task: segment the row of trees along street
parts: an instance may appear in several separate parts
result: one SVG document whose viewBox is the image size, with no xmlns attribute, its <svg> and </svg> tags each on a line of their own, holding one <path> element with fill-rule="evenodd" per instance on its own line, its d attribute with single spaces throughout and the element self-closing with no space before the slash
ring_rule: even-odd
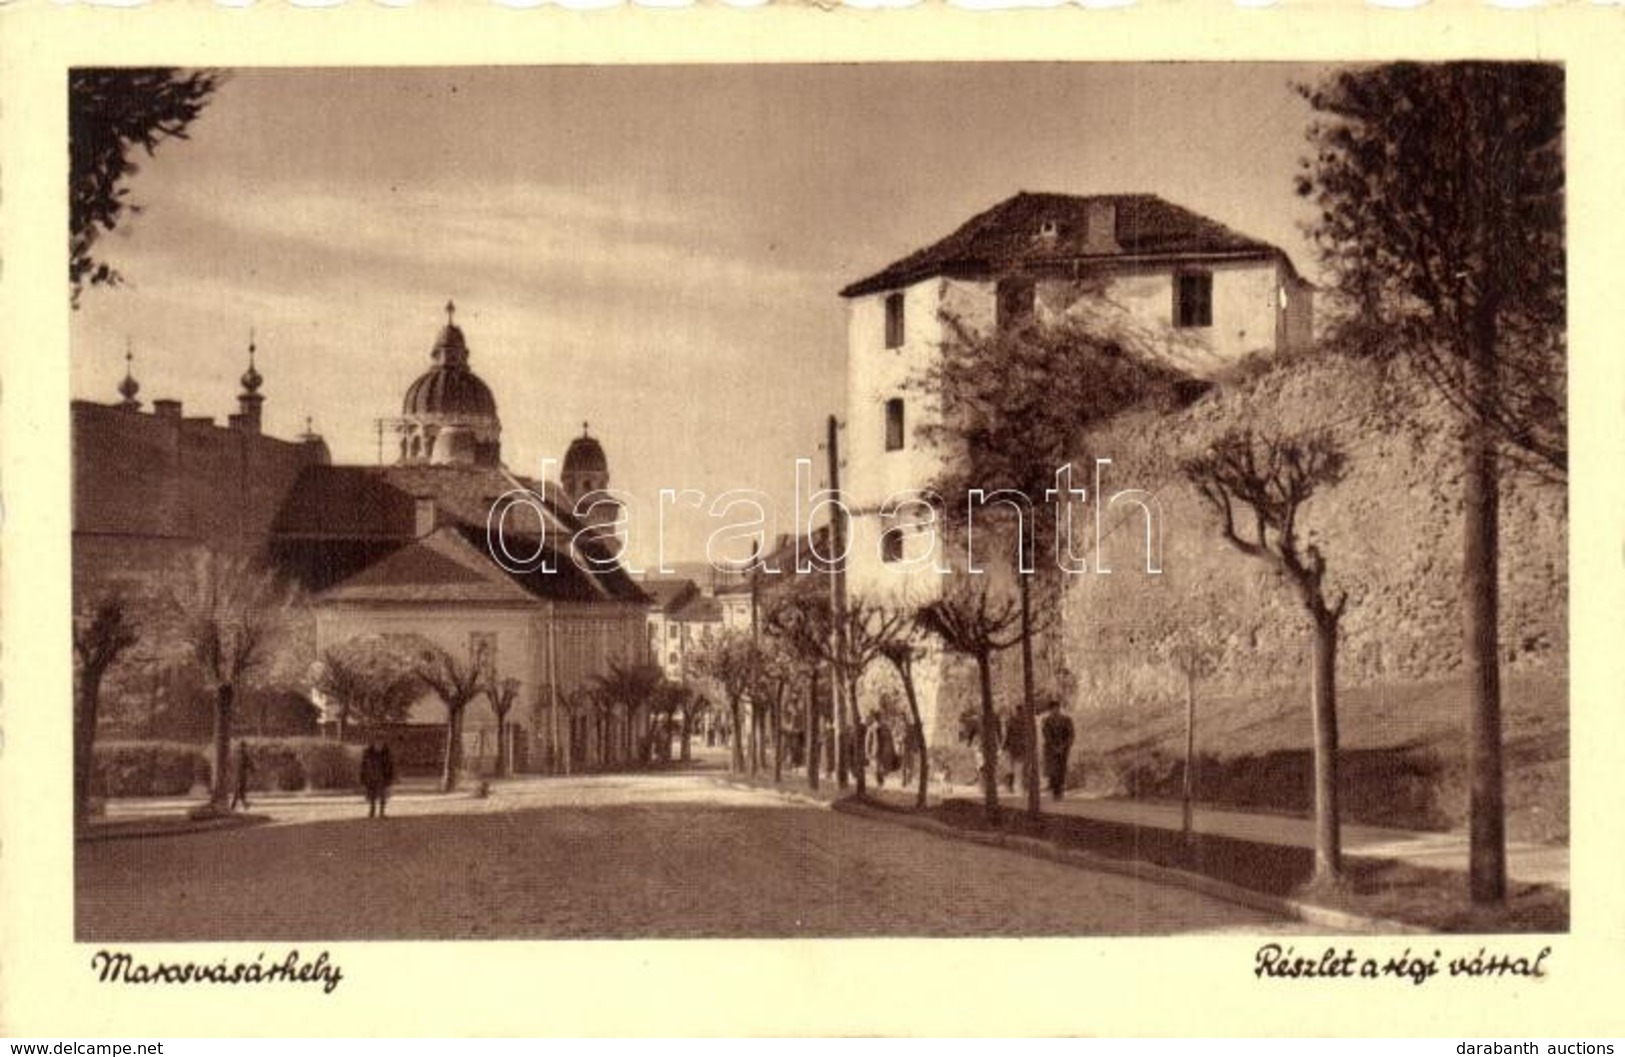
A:
<svg viewBox="0 0 1625 1057">
<path fill-rule="evenodd" d="M 1315 112 L 1295 190 L 1315 206 L 1314 235 L 1334 320 L 1317 353 L 1414 364 L 1456 412 L 1464 483 L 1461 587 L 1471 795 L 1469 890 L 1475 902 L 1499 903 L 1506 893 L 1498 624 L 1499 488 L 1507 468 L 1531 469 L 1563 483 L 1567 474 L 1563 71 L 1554 65 L 1473 62 L 1352 67 L 1299 89 Z M 723 636 L 700 663 L 730 710 L 736 769 L 762 765 L 766 729 L 781 737 L 787 712 L 804 702 L 809 761 L 817 760 L 820 702 L 830 698 L 835 731 L 855 733 L 837 764 L 838 780 L 865 792 L 860 683 L 876 660 L 892 665 L 904 688 L 915 735 L 923 745 L 911 671 L 926 643 L 973 660 L 979 672 L 982 721 L 992 720 L 991 657 L 1019 647 L 1023 682 L 1018 721 L 1035 746 L 1035 641 L 1058 606 L 1054 572 L 1007 577 L 1009 591 L 960 583 L 935 602 L 913 609 L 794 590 L 765 614 L 754 637 Z M 940 402 L 942 423 L 924 431 L 949 457 L 936 490 L 948 526 L 972 486 L 1043 505 L 1057 465 L 1090 464 L 1090 431 L 1126 407 L 1173 407 L 1198 395 L 1155 356 L 1168 335 L 1129 332 L 1077 317 L 1063 329 L 1020 328 L 990 336 L 951 321 L 942 358 L 916 384 Z M 1318 877 L 1334 883 L 1341 871 L 1337 792 L 1337 642 L 1348 593 L 1335 585 L 1336 542 L 1310 543 L 1299 530 L 1306 509 L 1338 486 L 1350 459 L 1329 431 L 1286 433 L 1236 421 L 1202 450 L 1182 454 L 1172 476 L 1191 485 L 1212 510 L 1214 529 L 1242 557 L 1275 569 L 1300 600 L 1315 659 L 1311 693 Z M 72 194 L 70 280 L 74 291 L 118 278 L 96 239 L 122 216 L 130 152 L 181 136 L 216 87 L 216 76 L 160 71 L 75 73 L 71 81 Z M 174 601 L 164 642 L 182 646 L 216 689 L 215 774 L 223 774 L 235 687 L 267 655 L 264 614 L 283 607 L 274 594 L 247 579 L 231 591 Z M 83 813 L 99 686 L 111 666 L 141 637 L 159 637 L 116 595 L 80 598 L 76 628 L 76 808 Z M 418 657 L 413 672 L 445 699 L 450 729 L 481 684 L 464 659 Z M 623 673 L 575 702 L 580 708 L 629 707 Z M 1188 674 L 1189 698 L 1208 663 L 1174 644 L 1165 655 Z M 1043 525 L 1028 524 L 1021 544 L 1037 554 L 1054 546 Z M 687 725 L 697 705 L 644 686 Z M 1039 812 L 1036 753 L 1026 755 L 1028 812 Z M 456 739 L 448 732 L 446 784 L 454 783 Z M 988 812 L 997 814 L 996 790 L 984 773 Z M 367 693 L 353 692 L 362 713 L 375 707 Z M 482 685 L 495 701 L 504 691 L 487 677 Z M 755 729 L 747 762 L 742 731 Z"/>
<path fill-rule="evenodd" d="M 1464 482 L 1462 604 L 1471 772 L 1469 892 L 1474 902 L 1499 903 L 1506 893 L 1498 631 L 1498 500 L 1503 461 L 1564 481 L 1567 472 L 1565 251 L 1563 237 L 1563 72 L 1548 64 L 1401 64 L 1344 71 L 1300 90 L 1317 113 L 1296 189 L 1318 207 L 1313 232 L 1339 313 L 1318 354 L 1412 361 L 1457 412 Z M 1159 366 L 1155 343 L 1169 336 L 1134 332 L 1084 316 L 1057 328 L 1032 325 L 985 334 L 948 317 L 943 353 L 915 384 L 941 408 L 940 419 L 919 432 L 947 456 L 933 491 L 943 498 L 938 520 L 952 527 L 971 488 L 1040 509 L 1061 464 L 1091 465 L 1090 430 L 1127 408 L 1174 406 L 1197 395 L 1178 375 Z M 1328 428 L 1288 433 L 1235 421 L 1201 450 L 1182 454 L 1173 469 L 1208 504 L 1216 532 L 1241 556 L 1271 567 L 1298 597 L 1310 639 L 1316 880 L 1335 885 L 1342 875 L 1338 795 L 1337 646 L 1349 592 L 1333 583 L 1331 555 L 1300 531 L 1308 507 L 1344 479 L 1349 457 Z M 1054 571 L 1021 574 L 1014 558 L 1053 550 L 1052 526 L 1033 518 L 1020 522 L 1020 547 L 1006 547 L 1015 598 L 961 576 L 946 596 L 911 613 L 888 612 L 857 599 L 825 606 L 807 601 L 768 618 L 804 666 L 825 667 L 844 693 L 847 726 L 862 732 L 857 683 L 874 657 L 912 658 L 919 633 L 977 664 L 983 730 L 993 719 L 990 658 L 1006 649 L 1021 649 L 1022 691 L 1018 716 L 1028 745 L 1036 745 L 1034 641 L 1058 607 Z M 1184 675 L 1192 714 L 1196 683 L 1215 664 L 1216 646 L 1199 628 L 1174 626 L 1164 634 L 1163 656 Z M 1039 813 L 1036 752 L 1025 754 L 1029 814 Z M 990 769 L 982 780 L 990 818 L 999 812 Z M 863 793 L 861 736 L 853 739 L 858 793 Z M 750 680 L 741 676 L 730 701 L 742 700 Z"/>
</svg>

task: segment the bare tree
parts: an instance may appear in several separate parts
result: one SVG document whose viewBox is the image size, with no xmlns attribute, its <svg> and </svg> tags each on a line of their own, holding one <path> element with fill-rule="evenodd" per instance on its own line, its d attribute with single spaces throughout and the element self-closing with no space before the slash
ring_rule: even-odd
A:
<svg viewBox="0 0 1625 1057">
<path fill-rule="evenodd" d="M 720 688 L 727 703 L 732 726 L 731 745 L 731 766 L 734 773 L 743 773 L 746 768 L 742 706 L 756 677 L 758 654 L 749 634 L 731 628 L 710 641 L 693 656 L 694 668 L 699 675 L 712 681 Z"/>
<path fill-rule="evenodd" d="M 914 673 L 914 663 L 924 652 L 924 644 L 921 640 L 922 628 L 916 612 L 904 610 L 897 614 L 899 619 L 886 621 L 891 630 L 890 637 L 878 644 L 877 653 L 890 664 L 902 687 L 908 712 L 910 737 L 903 751 L 916 753 L 918 766 L 916 806 L 922 808 L 927 806 L 929 782 L 929 760 L 928 743 L 920 710 Z"/>
<path fill-rule="evenodd" d="M 1175 335 L 1157 335 L 1129 324 L 1130 313 L 1114 312 L 1105 283 L 1080 291 L 1075 316 L 1059 326 L 1031 322 L 982 331 L 949 314 L 943 320 L 947 336 L 940 355 L 913 385 L 936 401 L 941 417 L 926 419 L 917 432 L 943 454 L 943 467 L 930 489 L 944 500 L 940 518 L 951 528 L 965 528 L 973 516 L 973 496 L 989 500 L 975 517 L 1014 526 L 1004 550 L 1017 585 L 1021 623 L 1022 694 L 1017 737 L 1029 747 L 1023 764 L 1029 815 L 1036 818 L 1041 810 L 1034 645 L 1058 602 L 1060 567 L 1046 556 L 1057 546 L 1059 517 L 1039 515 L 1072 498 L 1057 494 L 1057 472 L 1086 454 L 1088 430 L 1134 406 L 1174 403 L 1181 393 L 1182 376 L 1161 363 L 1151 350 L 1179 340 Z"/>
<path fill-rule="evenodd" d="M 468 704 L 483 692 L 487 684 L 488 674 L 483 656 L 472 656 L 466 660 L 460 659 L 450 651 L 438 645 L 429 645 L 420 652 L 415 670 L 416 677 L 440 698 L 446 709 L 446 739 L 444 745 L 441 790 L 447 794 L 457 788 L 462 765 L 462 740 L 463 722 Z"/>
<path fill-rule="evenodd" d="M 609 671 L 594 678 L 593 684 L 599 699 L 612 709 L 619 709 L 623 718 L 623 739 L 634 738 L 634 719 L 640 709 L 649 709 L 665 680 L 663 672 L 656 664 L 624 664 L 617 662 L 610 665 Z M 621 756 L 630 756 L 630 745 L 624 739 L 619 751 Z M 647 746 L 646 736 L 640 740 Z"/>
<path fill-rule="evenodd" d="M 486 684 L 484 689 L 497 720 L 496 777 L 507 777 L 509 772 L 509 759 L 510 751 L 508 742 L 511 734 L 507 718 L 518 697 L 521 681 L 513 676 L 499 679 L 493 676 Z"/>
<path fill-rule="evenodd" d="M 338 703 L 337 736 L 342 741 L 351 720 L 367 726 L 398 722 L 405 718 L 423 688 L 413 672 L 413 662 L 379 636 L 364 636 L 323 651 L 316 667 L 315 688 Z"/>
<path fill-rule="evenodd" d="M 1315 871 L 1318 882 L 1338 879 L 1342 870 L 1338 797 L 1338 739 L 1336 705 L 1336 659 L 1339 625 L 1347 600 L 1346 592 L 1331 589 L 1325 581 L 1326 563 L 1320 547 L 1300 534 L 1299 518 L 1305 505 L 1318 492 L 1335 485 L 1344 477 L 1346 458 L 1327 433 L 1313 432 L 1303 436 L 1261 437 L 1244 428 L 1226 432 L 1205 454 L 1184 460 L 1182 471 L 1219 518 L 1221 534 L 1236 549 L 1277 569 L 1295 588 L 1313 627 L 1312 716 L 1316 828 Z"/>
<path fill-rule="evenodd" d="M 214 691 L 213 778 L 210 806 L 214 809 L 224 810 L 235 700 L 242 684 L 267 672 L 302 600 L 296 589 L 275 572 L 244 556 L 204 549 L 179 565 L 172 575 L 166 610 L 175 623 L 174 640 Z"/>
<path fill-rule="evenodd" d="M 1503 450 L 1552 477 L 1566 478 L 1568 462 L 1566 404 L 1566 254 L 1564 238 L 1564 70 L 1557 64 L 1467 62 L 1438 64 L 1402 63 L 1341 71 L 1303 93 L 1321 117 L 1308 131 L 1315 157 L 1305 161 L 1297 189 L 1321 209 L 1314 232 L 1336 289 L 1352 304 L 1351 323 L 1340 336 L 1362 351 L 1405 356 L 1419 365 L 1461 416 L 1464 479 L 1463 652 L 1469 700 L 1470 892 L 1476 902 L 1500 902 L 1506 894 L 1505 823 L 1499 660 L 1499 476 Z"/>
<path fill-rule="evenodd" d="M 74 620 L 73 643 L 78 680 L 74 714 L 74 817 L 76 824 L 82 824 L 87 816 L 102 682 L 109 669 L 140 639 L 130 601 L 117 592 L 95 598 L 84 605 Z"/>
<path fill-rule="evenodd" d="M 1185 748 L 1181 798 L 1182 802 L 1182 832 L 1186 840 L 1190 840 L 1193 834 L 1193 806 L 1197 765 L 1196 740 L 1197 690 L 1199 682 L 1213 675 L 1224 653 L 1224 642 L 1215 635 L 1212 624 L 1202 622 L 1199 615 L 1181 611 L 1178 621 L 1166 629 L 1156 647 L 1164 660 L 1182 680 L 1185 693 Z"/>
<path fill-rule="evenodd" d="M 993 656 L 1022 642 L 1022 609 L 1016 600 L 997 597 L 990 591 L 985 577 L 961 576 L 945 596 L 921 608 L 916 618 L 921 628 L 940 639 L 946 651 L 972 659 L 977 667 L 980 696 L 980 720 L 977 735 L 983 760 L 981 770 L 985 812 L 988 821 L 996 824 L 1000 818 L 997 784 L 997 757 L 999 749 L 992 683 Z"/>
</svg>

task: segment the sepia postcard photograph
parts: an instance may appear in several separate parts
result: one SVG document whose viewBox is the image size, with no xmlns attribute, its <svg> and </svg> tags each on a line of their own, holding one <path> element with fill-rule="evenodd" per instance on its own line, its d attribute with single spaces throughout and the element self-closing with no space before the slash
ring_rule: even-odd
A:
<svg viewBox="0 0 1625 1057">
<path fill-rule="evenodd" d="M 737 995 L 861 960 L 863 977 L 922 985 L 911 965 L 1011 966 L 987 996 L 1136 964 L 1188 950 L 1250 1002 L 1366 996 L 1493 1005 L 1604 968 L 1570 905 L 1612 908 L 1620 870 L 1570 867 L 1581 709 L 1618 709 L 1618 691 L 1580 696 L 1577 539 L 1612 556 L 1605 589 L 1617 596 L 1619 524 L 1580 526 L 1569 479 L 1617 453 L 1617 402 L 1588 430 L 1570 359 L 1577 209 L 1576 71 L 1561 55 L 1104 58 L 708 61 L 239 61 L 243 50 L 142 49 L 127 60 L 69 58 L 52 84 L 55 215 L 31 218 L 62 271 L 30 277 L 52 326 L 48 426 L 18 423 L 17 343 L 7 338 L 7 520 L 23 519 L 19 442 L 50 449 L 53 553 L 6 546 L 7 765 L 25 751 L 52 798 L 0 806 L 48 832 L 72 993 L 131 1001 L 339 1003 L 390 964 L 499 964 L 557 982 L 582 952 L 580 986 L 634 957 L 728 959 Z M 793 1001 L 712 1031 L 863 1032 L 919 1020 L 819 1018 Z M 51 581 L 62 611 L 18 607 L 18 576 Z M 23 709 L 49 714 L 38 754 L 12 724 Z M 21 693 L 18 633 L 50 676 Z M 1088 1031 L 1046 1019 L 981 1031 Z M 512 1009 L 499 1032 L 549 1033 Z"/>
</svg>

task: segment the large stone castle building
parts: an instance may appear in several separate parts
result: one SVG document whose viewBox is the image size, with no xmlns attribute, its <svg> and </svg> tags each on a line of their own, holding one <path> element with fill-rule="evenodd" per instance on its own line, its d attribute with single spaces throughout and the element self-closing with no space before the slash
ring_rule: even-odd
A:
<svg viewBox="0 0 1625 1057">
<path fill-rule="evenodd" d="M 502 464 L 497 399 L 471 367 L 469 346 L 448 305 L 448 318 L 431 347 L 429 368 L 407 387 L 396 429 L 399 448 L 391 465 L 334 465 L 325 442 L 312 431 L 288 441 L 261 432 L 264 381 L 250 357 L 237 412 L 222 426 L 208 418 L 185 416 L 178 400 L 157 400 L 150 413 L 141 411 L 138 384 L 128 370 L 116 405 L 77 400 L 72 407 L 75 491 L 73 557 L 76 593 L 81 598 L 116 585 L 150 585 L 173 573 L 176 562 L 205 548 L 258 556 L 298 584 L 310 598 L 298 637 L 313 658 L 364 635 L 434 642 L 459 657 L 481 657 L 495 679 L 518 679 L 519 699 L 509 716 L 511 765 L 523 770 L 590 761 L 625 735 L 606 722 L 572 715 L 564 704 L 572 692 L 616 664 L 646 661 L 645 594 L 615 563 L 577 561 L 599 545 L 570 512 L 587 493 L 608 486 L 608 461 L 598 439 L 579 437 L 565 457 L 562 485 L 519 477 Z M 514 492 L 529 497 L 507 521 L 509 550 L 543 557 L 532 572 L 503 567 L 492 555 L 486 537 L 493 503 Z M 480 760 L 497 752 L 497 718 L 483 695 L 465 716 L 465 759 Z M 444 721 L 442 703 L 427 695 L 412 708 L 411 721 L 426 725 Z"/>
</svg>

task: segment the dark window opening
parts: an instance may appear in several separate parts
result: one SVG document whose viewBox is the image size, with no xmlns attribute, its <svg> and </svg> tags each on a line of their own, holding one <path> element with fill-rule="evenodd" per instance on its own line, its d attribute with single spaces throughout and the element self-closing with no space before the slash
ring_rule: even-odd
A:
<svg viewBox="0 0 1625 1057">
<path fill-rule="evenodd" d="M 1036 288 L 1032 280 L 1012 279 L 1000 281 L 996 288 L 996 327 L 1001 331 L 1020 329 L 1031 323 L 1035 314 Z"/>
<path fill-rule="evenodd" d="M 888 452 L 901 450 L 904 446 L 904 401 L 900 398 L 892 398 L 886 401 L 885 447 Z"/>
<path fill-rule="evenodd" d="M 885 300 L 885 342 L 887 348 L 900 348 L 905 341 L 904 298 L 902 292 L 888 294 Z"/>
<path fill-rule="evenodd" d="M 904 542 L 905 528 L 895 527 L 885 531 L 882 536 L 882 560 L 888 563 L 894 563 L 904 560 Z"/>
<path fill-rule="evenodd" d="M 1212 273 L 1181 273 L 1176 276 L 1174 315 L 1175 324 L 1179 327 L 1208 327 L 1212 325 Z"/>
</svg>

